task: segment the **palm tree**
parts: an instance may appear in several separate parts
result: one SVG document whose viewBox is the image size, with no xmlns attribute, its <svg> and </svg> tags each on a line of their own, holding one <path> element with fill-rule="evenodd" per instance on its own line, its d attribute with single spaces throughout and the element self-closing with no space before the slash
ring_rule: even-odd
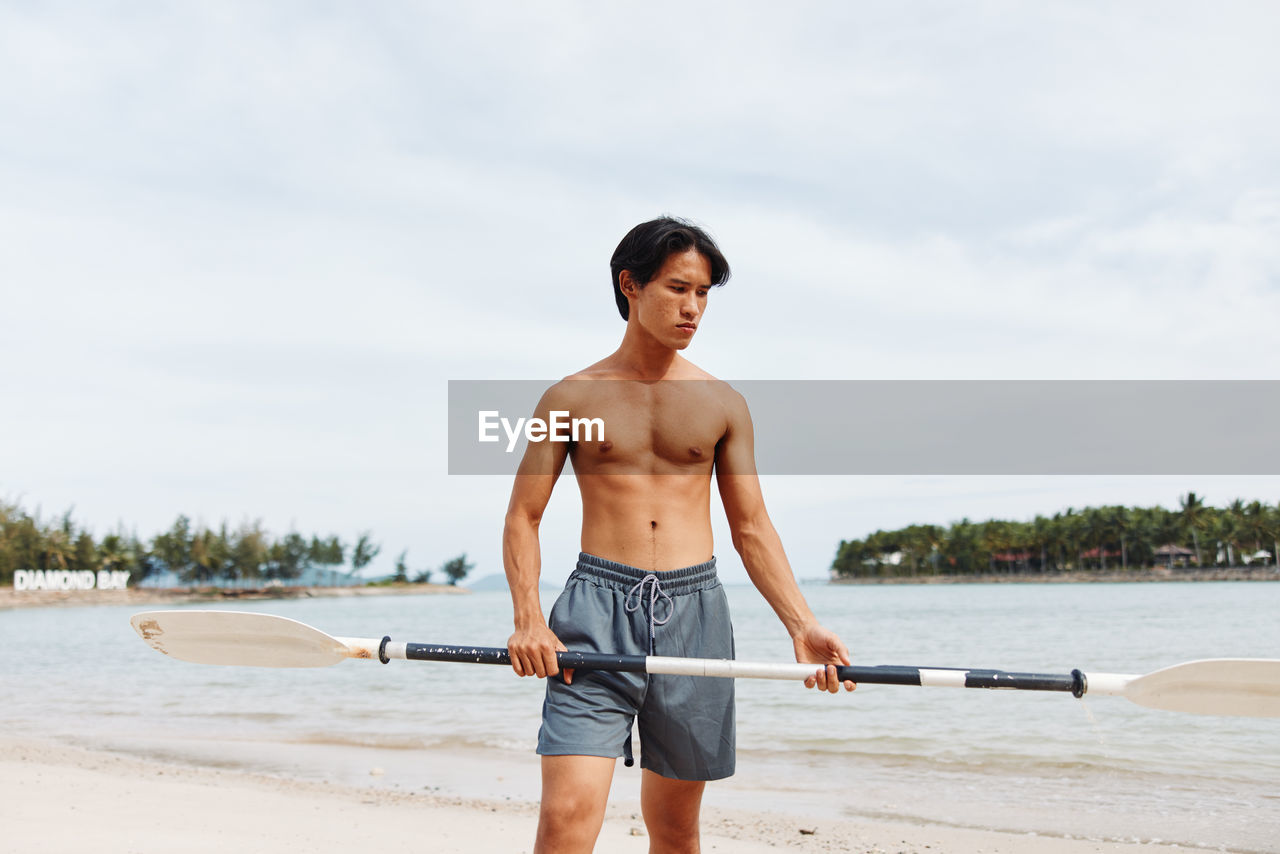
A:
<svg viewBox="0 0 1280 854">
<path fill-rule="evenodd" d="M 1252 545 L 1253 554 L 1261 550 L 1268 529 L 1267 522 L 1267 508 L 1259 500 L 1254 500 L 1243 509 L 1242 518 L 1242 533 Z"/>
<path fill-rule="evenodd" d="M 1050 539 L 1048 544 L 1055 550 L 1054 567 L 1055 571 L 1061 571 L 1066 567 L 1065 550 L 1068 544 L 1067 539 L 1067 525 L 1064 515 L 1060 512 L 1056 512 L 1050 521 Z"/>
<path fill-rule="evenodd" d="M 913 524 L 899 532 L 898 547 L 904 554 L 904 564 L 908 566 L 911 576 L 915 575 L 929 564 L 941 539 L 941 531 L 937 526 L 929 525 Z"/>
<path fill-rule="evenodd" d="M 855 540 L 848 541 L 841 539 L 832 562 L 831 569 L 837 577 L 856 577 L 860 553 L 861 541 Z"/>
<path fill-rule="evenodd" d="M 1267 523 L 1269 530 L 1270 537 L 1273 542 L 1272 561 L 1274 566 L 1280 568 L 1280 502 L 1278 502 L 1276 508 L 1267 513 Z"/>
<path fill-rule="evenodd" d="M 273 545 L 270 553 L 276 576 L 283 580 L 295 580 L 304 574 L 311 566 L 309 555 L 308 541 L 295 531 L 290 531 L 284 538 Z"/>
<path fill-rule="evenodd" d="M 1127 571 L 1128 559 L 1128 535 L 1133 526 L 1133 521 L 1129 509 L 1123 506 L 1116 505 L 1106 508 L 1107 524 L 1110 531 L 1120 539 L 1122 567 L 1122 571 Z"/>
<path fill-rule="evenodd" d="M 1223 533 L 1225 534 L 1228 552 L 1228 565 L 1239 565 L 1245 549 L 1242 543 L 1247 539 L 1246 522 L 1246 506 L 1242 499 L 1237 498 L 1230 503 L 1220 515 L 1224 518 Z"/>
<path fill-rule="evenodd" d="M 136 563 L 136 557 L 126 536 L 122 531 L 105 535 L 100 545 L 99 554 L 103 568 L 111 570 L 119 570 L 130 569 L 132 565 Z"/>
<path fill-rule="evenodd" d="M 333 567 L 344 563 L 346 546 L 340 540 L 338 536 L 332 535 L 327 539 L 323 540 L 313 535 L 309 546 L 310 558 L 313 564 L 324 568 L 330 587 L 333 583 Z"/>
<path fill-rule="evenodd" d="M 896 548 L 890 540 L 890 534 L 882 530 L 877 530 L 866 537 L 865 548 L 869 559 L 874 562 L 874 575 L 881 576 L 886 574 L 886 568 L 893 565 L 886 559 Z M 891 574 L 893 570 L 887 570 Z"/>
<path fill-rule="evenodd" d="M 996 571 L 994 555 L 999 552 L 1008 552 L 1013 549 L 1017 541 L 1013 523 L 1003 520 L 990 519 L 982 524 L 980 536 L 982 548 L 986 555 L 989 570 L 993 575 Z M 1013 573 L 1013 561 L 1008 559 L 1006 572 Z"/>
<path fill-rule="evenodd" d="M 202 526 L 196 533 L 191 542 L 191 559 L 189 580 L 193 580 L 198 584 L 210 584 L 218 573 L 216 535 L 208 529 Z"/>
<path fill-rule="evenodd" d="M 1017 565 L 1020 572 L 1026 572 L 1030 570 L 1030 555 L 1033 548 L 1037 543 L 1033 525 L 1024 521 L 1012 521 L 1010 525 L 1010 545 L 1020 556 L 1017 560 Z"/>
<path fill-rule="evenodd" d="M 981 527 L 972 522 L 965 516 L 958 522 L 952 524 L 948 530 L 943 551 L 943 556 L 958 574 L 971 574 L 977 571 L 978 556 L 981 550 L 980 540 L 981 536 Z"/>
<path fill-rule="evenodd" d="M 1188 492 L 1186 496 L 1180 497 L 1180 517 L 1184 530 L 1189 530 L 1192 536 L 1196 555 L 1197 566 L 1203 566 L 1198 532 L 1207 522 L 1210 508 L 1206 507 L 1202 498 L 1197 497 L 1194 492 Z"/>
<path fill-rule="evenodd" d="M 1140 566 L 1154 566 L 1156 562 L 1155 549 L 1176 539 L 1176 522 L 1170 518 L 1174 515 L 1160 506 L 1149 508 L 1134 508 L 1131 512 L 1129 526 L 1132 542 L 1132 547 L 1129 552 Z"/>
<path fill-rule="evenodd" d="M 1074 568 L 1078 571 L 1084 569 L 1084 548 L 1087 537 L 1087 525 L 1084 514 L 1075 512 L 1073 507 L 1068 507 L 1063 516 L 1063 533 L 1068 549 L 1076 554 Z"/>
<path fill-rule="evenodd" d="M 937 563 L 939 550 L 945 535 L 945 531 L 937 525 L 927 524 L 917 527 L 919 535 L 919 546 L 925 550 L 923 558 L 929 562 L 930 574 L 937 575 Z"/>
<path fill-rule="evenodd" d="M 1229 505 L 1227 509 L 1212 511 L 1205 529 L 1215 539 L 1217 548 L 1214 558 L 1215 565 L 1235 566 L 1237 563 L 1238 543 L 1241 533 L 1241 517 L 1232 512 Z"/>
<path fill-rule="evenodd" d="M 46 569 L 65 569 L 69 567 L 70 559 L 74 559 L 74 547 L 70 542 L 66 531 L 62 529 L 51 529 L 44 532 L 41 553 L 41 566 Z"/>
<path fill-rule="evenodd" d="M 189 574 L 192 563 L 191 555 L 192 539 L 189 518 L 184 515 L 180 515 L 170 530 L 155 537 L 152 542 L 151 553 L 163 563 L 165 567 L 180 578 Z"/>
<path fill-rule="evenodd" d="M 1087 542 L 1095 546 L 1097 550 L 1102 571 L 1106 571 L 1106 547 L 1110 532 L 1109 518 L 1105 508 L 1097 508 L 1089 507 L 1083 513 Z"/>
<path fill-rule="evenodd" d="M 87 531 L 81 531 L 75 540 L 73 555 L 73 567 L 78 570 L 84 570 L 95 571 L 101 568 L 97 546 L 91 534 Z"/>
<path fill-rule="evenodd" d="M 231 538 L 228 562 L 228 575 L 239 581 L 256 581 L 260 578 L 269 553 L 268 538 L 258 519 L 251 523 L 245 521 Z"/>
<path fill-rule="evenodd" d="M 1047 569 L 1047 558 L 1048 548 L 1054 538 L 1054 526 L 1053 521 L 1037 513 L 1031 524 L 1030 529 L 1032 544 L 1038 546 L 1040 555 L 1039 570 L 1043 574 Z"/>
</svg>

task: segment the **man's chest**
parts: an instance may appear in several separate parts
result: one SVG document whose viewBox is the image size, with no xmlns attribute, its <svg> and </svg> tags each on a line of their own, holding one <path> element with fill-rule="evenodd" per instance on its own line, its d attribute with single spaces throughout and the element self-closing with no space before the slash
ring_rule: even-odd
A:
<svg viewBox="0 0 1280 854">
<path fill-rule="evenodd" d="M 714 461 L 716 449 L 727 428 L 727 420 L 717 397 L 709 392 L 707 382 L 683 381 L 652 384 L 621 382 L 603 384 L 605 389 L 574 406 L 573 417 L 596 419 L 602 428 L 591 440 L 577 443 L 573 449 L 575 467 L 610 469 L 634 464 L 641 473 L 668 466 L 699 468 Z"/>
</svg>

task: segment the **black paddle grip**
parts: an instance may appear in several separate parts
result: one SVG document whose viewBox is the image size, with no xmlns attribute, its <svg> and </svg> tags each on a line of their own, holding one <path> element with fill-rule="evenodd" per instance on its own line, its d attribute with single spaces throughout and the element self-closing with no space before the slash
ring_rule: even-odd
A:
<svg viewBox="0 0 1280 854">
<path fill-rule="evenodd" d="M 407 643 L 406 648 L 406 658 L 412 660 L 488 664 L 509 666 L 511 662 L 508 650 L 504 648 L 459 646 Z M 622 672 L 645 672 L 645 656 L 578 652 L 558 652 L 556 658 L 561 669 L 577 669 Z"/>
</svg>

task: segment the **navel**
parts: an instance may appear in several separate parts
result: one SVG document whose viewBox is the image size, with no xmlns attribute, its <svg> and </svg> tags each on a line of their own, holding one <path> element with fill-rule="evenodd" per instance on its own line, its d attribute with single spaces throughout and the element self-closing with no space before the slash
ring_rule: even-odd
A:
<svg viewBox="0 0 1280 854">
<path fill-rule="evenodd" d="M 656 528 L 658 524 L 656 520 L 651 520 L 651 530 Z"/>
</svg>

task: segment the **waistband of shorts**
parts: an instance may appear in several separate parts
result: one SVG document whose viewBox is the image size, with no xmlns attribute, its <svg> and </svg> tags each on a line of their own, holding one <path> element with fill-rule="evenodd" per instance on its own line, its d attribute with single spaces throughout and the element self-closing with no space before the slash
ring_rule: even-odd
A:
<svg viewBox="0 0 1280 854">
<path fill-rule="evenodd" d="M 716 571 L 716 560 L 714 556 L 707 562 L 675 570 L 652 572 L 585 553 L 580 552 L 575 572 L 588 576 L 596 581 L 623 591 L 628 591 L 649 575 L 655 576 L 662 590 L 673 595 L 689 593 L 714 587 L 719 583 Z"/>
</svg>

